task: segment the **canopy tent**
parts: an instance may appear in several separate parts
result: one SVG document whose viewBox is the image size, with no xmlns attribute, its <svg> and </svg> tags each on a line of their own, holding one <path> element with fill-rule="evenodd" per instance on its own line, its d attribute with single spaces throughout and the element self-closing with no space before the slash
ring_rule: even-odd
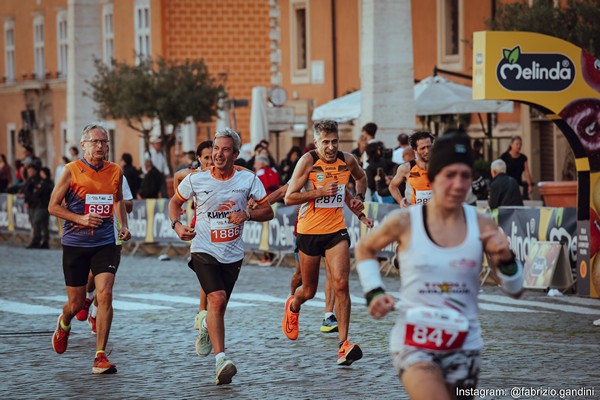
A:
<svg viewBox="0 0 600 400">
<path fill-rule="evenodd" d="M 513 103 L 509 101 L 479 100 L 473 100 L 471 87 L 452 82 L 440 76 L 430 76 L 417 83 L 414 87 L 414 98 L 418 117 L 422 116 L 446 114 L 513 112 Z M 313 121 L 325 119 L 332 119 L 338 122 L 346 122 L 360 117 L 361 101 L 361 92 L 357 91 L 333 100 L 314 109 L 312 117 Z"/>
</svg>

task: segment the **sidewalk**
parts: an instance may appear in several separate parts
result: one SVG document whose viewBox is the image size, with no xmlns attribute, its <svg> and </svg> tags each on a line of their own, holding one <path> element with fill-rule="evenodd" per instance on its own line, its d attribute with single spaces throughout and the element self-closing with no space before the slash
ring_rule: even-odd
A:
<svg viewBox="0 0 600 400">
<path fill-rule="evenodd" d="M 300 338 L 294 342 L 287 340 L 281 331 L 284 300 L 288 294 L 292 268 L 244 266 L 232 297 L 226 318 L 227 353 L 237 365 L 238 372 L 231 385 L 214 386 L 214 356 L 202 358 L 195 355 L 193 321 L 197 306 L 199 285 L 183 259 L 161 262 L 155 257 L 123 256 L 114 291 L 114 321 L 109 342 L 110 360 L 117 364 L 119 372 L 111 376 L 91 375 L 95 339 L 86 323 L 74 320 L 69 348 L 63 356 L 53 353 L 50 341 L 65 296 L 60 250 L 26 250 L 17 246 L 0 245 L 0 268 L 3 278 L 0 284 L 0 396 L 9 399 L 39 398 L 166 399 L 203 398 L 327 399 L 331 398 L 364 399 L 407 398 L 389 360 L 388 339 L 394 317 L 375 322 L 368 317 L 356 275 L 350 279 L 353 306 L 350 337 L 362 346 L 365 357 L 350 367 L 341 368 L 336 365 L 337 335 L 319 333 L 324 303 L 322 293 L 303 307 L 300 322 Z M 600 328 L 592 326 L 592 320 L 600 318 L 600 301 L 570 296 L 551 298 L 540 292 L 527 292 L 523 301 L 512 301 L 493 286 L 486 286 L 481 296 L 481 322 L 486 345 L 479 388 L 509 388 L 513 386 L 572 388 L 597 386 L 595 392 L 600 399 L 600 385 L 597 378 Z M 398 291 L 398 278 L 383 278 L 389 290 Z"/>
</svg>

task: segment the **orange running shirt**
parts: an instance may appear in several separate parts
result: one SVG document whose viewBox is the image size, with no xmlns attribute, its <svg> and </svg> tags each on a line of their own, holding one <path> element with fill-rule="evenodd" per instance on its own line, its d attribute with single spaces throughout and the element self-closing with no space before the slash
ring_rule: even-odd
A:
<svg viewBox="0 0 600 400">
<path fill-rule="evenodd" d="M 121 169 L 117 164 L 105 161 L 101 167 L 96 169 L 83 159 L 69 163 L 65 166 L 71 174 L 71 183 L 65 196 L 66 207 L 69 211 L 82 215 L 94 212 L 103 217 L 102 226 L 95 228 L 84 227 L 67 220 L 63 224 L 63 232 L 61 243 L 68 246 L 89 247 L 95 247 L 115 243 L 115 236 L 113 222 L 114 205 L 120 183 Z"/>
<path fill-rule="evenodd" d="M 411 188 L 412 192 L 411 205 L 418 204 L 426 204 L 431 198 L 432 193 L 429 179 L 427 175 L 428 170 L 421 169 L 416 163 L 410 170 L 409 175 L 407 181 Z"/>
<path fill-rule="evenodd" d="M 349 181 L 350 175 L 350 171 L 345 161 L 344 152 L 338 151 L 336 161 L 332 163 L 323 162 L 314 150 L 310 152 L 313 159 L 313 167 L 309 175 L 305 188 L 306 191 L 313 190 L 323 187 L 330 181 L 337 179 L 338 185 L 338 193 L 333 196 L 324 196 L 310 201 L 301 205 L 298 215 L 298 221 L 297 232 L 301 234 L 326 234 L 333 233 L 346 228 L 342 207 L 345 201 L 345 188 Z"/>
</svg>

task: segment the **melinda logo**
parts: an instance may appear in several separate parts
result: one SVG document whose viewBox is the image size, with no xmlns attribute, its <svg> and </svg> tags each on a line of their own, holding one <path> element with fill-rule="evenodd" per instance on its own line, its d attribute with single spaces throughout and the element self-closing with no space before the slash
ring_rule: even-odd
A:
<svg viewBox="0 0 600 400">
<path fill-rule="evenodd" d="M 566 55 L 555 53 L 522 53 L 520 46 L 516 46 L 513 50 L 503 49 L 503 59 L 499 62 L 496 73 L 498 80 L 503 87 L 511 91 L 550 92 L 561 91 L 569 87 L 575 79 L 575 67 L 572 61 Z"/>
</svg>

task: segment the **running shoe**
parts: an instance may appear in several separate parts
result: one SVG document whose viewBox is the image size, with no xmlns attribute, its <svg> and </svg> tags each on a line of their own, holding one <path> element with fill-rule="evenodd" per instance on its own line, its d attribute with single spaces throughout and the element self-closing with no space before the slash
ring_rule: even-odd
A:
<svg viewBox="0 0 600 400">
<path fill-rule="evenodd" d="M 332 314 L 327 318 L 323 319 L 322 324 L 321 328 L 320 326 L 320 331 L 326 333 L 338 332 L 338 323 L 336 317 Z"/>
<path fill-rule="evenodd" d="M 207 329 L 203 323 L 207 316 L 207 312 L 208 311 L 204 310 L 198 313 L 199 325 L 199 333 L 195 343 L 196 353 L 200 356 L 205 356 L 209 355 L 212 350 L 212 345 L 209 334 Z"/>
<path fill-rule="evenodd" d="M 88 317 L 89 309 L 92 302 L 92 300 L 86 298 L 85 301 L 84 307 L 76 314 L 75 318 L 80 321 L 85 321 Z"/>
<path fill-rule="evenodd" d="M 94 374 L 112 374 L 117 372 L 116 364 L 110 363 L 105 353 L 101 351 L 94 360 L 92 372 Z"/>
<path fill-rule="evenodd" d="M 233 375 L 236 375 L 237 371 L 236 367 L 232 361 L 226 356 L 219 360 L 216 364 L 216 385 L 228 384 L 231 383 Z"/>
<path fill-rule="evenodd" d="M 299 332 L 299 323 L 298 325 L 299 312 L 292 312 L 290 308 L 291 303 L 295 296 L 291 295 L 287 300 L 285 305 L 285 309 L 284 316 L 282 323 L 282 329 L 287 338 L 291 340 L 296 340 L 298 336 Z"/>
<path fill-rule="evenodd" d="M 353 362 L 358 360 L 362 358 L 362 350 L 358 344 L 350 344 L 349 339 L 347 339 L 342 345 L 339 349 L 338 353 L 338 357 L 337 364 L 341 365 L 350 366 Z"/>
<path fill-rule="evenodd" d="M 97 333 L 96 326 L 96 317 L 92 317 L 91 314 L 88 319 L 88 324 L 90 325 L 92 334 L 96 334 Z"/>
<path fill-rule="evenodd" d="M 60 323 L 62 318 L 62 313 L 58 318 L 57 327 L 52 337 L 52 346 L 55 352 L 59 354 L 63 353 L 67 350 L 68 344 L 68 340 L 70 332 L 70 329 L 66 330 L 61 327 Z"/>
</svg>

